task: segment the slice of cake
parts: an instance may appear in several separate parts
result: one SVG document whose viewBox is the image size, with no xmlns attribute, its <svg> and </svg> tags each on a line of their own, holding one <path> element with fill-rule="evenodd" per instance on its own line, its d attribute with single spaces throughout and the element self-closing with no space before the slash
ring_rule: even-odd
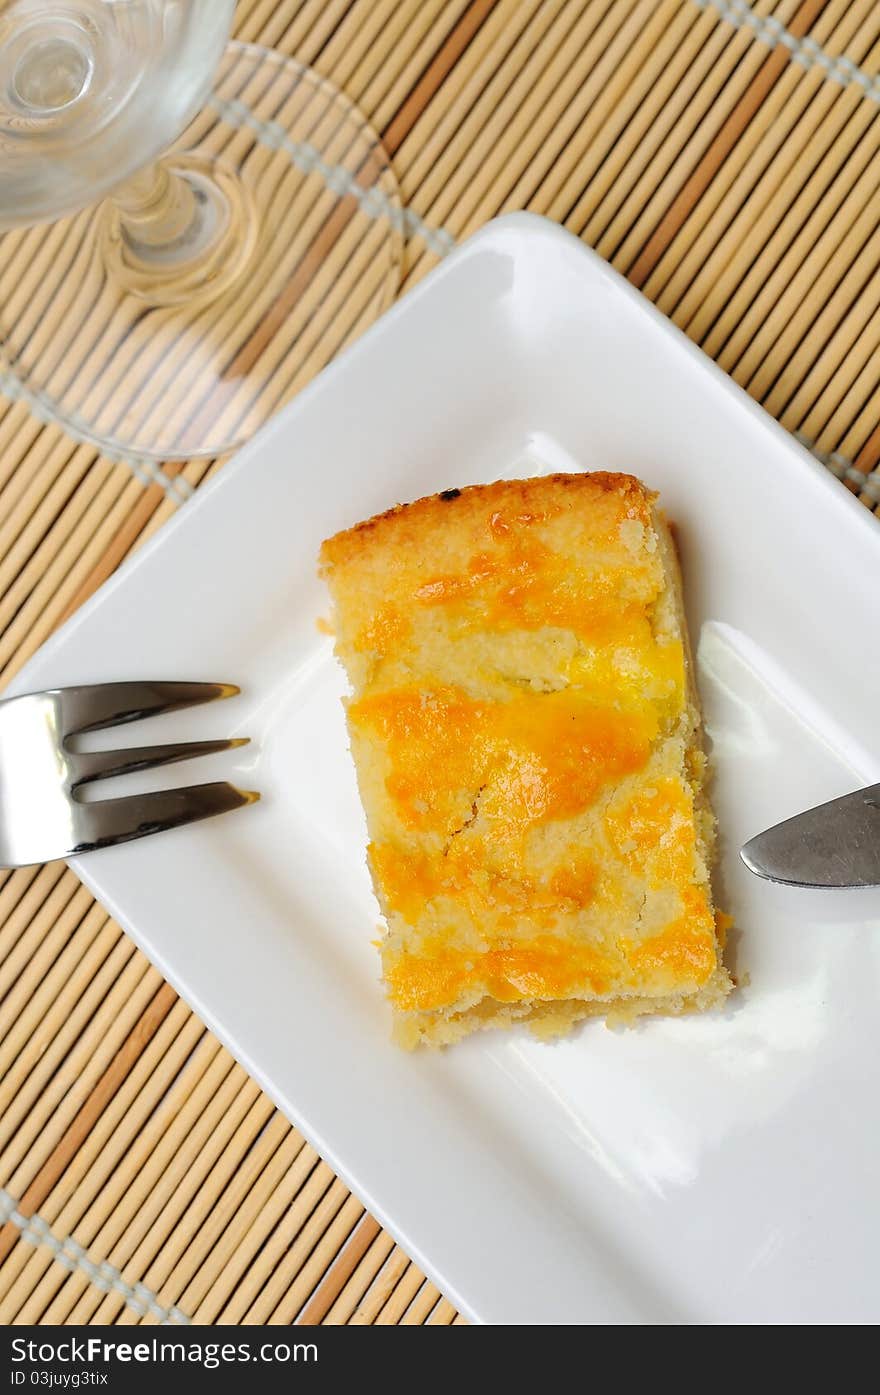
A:
<svg viewBox="0 0 880 1395">
<path fill-rule="evenodd" d="M 555 1035 L 589 1014 L 627 1020 L 644 1013 L 679 1013 L 715 1006 L 729 990 L 709 882 L 713 821 L 702 790 L 705 765 L 673 544 L 650 491 L 628 475 L 596 473 L 551 476 L 445 491 L 367 521 L 324 542 L 320 560 L 334 600 L 337 649 L 354 690 L 347 707 L 351 743 L 370 834 L 369 865 L 388 928 L 381 945 L 382 966 L 400 1044 L 449 1043 L 475 1029 L 525 1021 L 541 1036 Z"/>
</svg>

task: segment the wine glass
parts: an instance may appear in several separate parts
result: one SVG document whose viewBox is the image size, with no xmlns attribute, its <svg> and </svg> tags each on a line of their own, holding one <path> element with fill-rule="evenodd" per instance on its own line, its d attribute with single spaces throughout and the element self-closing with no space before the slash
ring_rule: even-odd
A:
<svg viewBox="0 0 880 1395">
<path fill-rule="evenodd" d="M 321 365 L 387 307 L 397 288 L 402 260 L 403 218 L 397 186 L 380 139 L 345 95 L 311 70 L 271 50 L 229 40 L 235 0 L 0 0 L 0 384 L 111 457 L 121 451 L 152 460 L 222 455 L 240 445 Z"/>
</svg>

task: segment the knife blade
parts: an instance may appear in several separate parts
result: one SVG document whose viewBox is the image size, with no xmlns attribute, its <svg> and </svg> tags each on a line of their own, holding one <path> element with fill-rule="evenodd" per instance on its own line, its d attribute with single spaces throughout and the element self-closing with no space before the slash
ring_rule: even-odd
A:
<svg viewBox="0 0 880 1395">
<path fill-rule="evenodd" d="M 741 857 L 747 867 L 758 876 L 787 885 L 808 888 L 880 887 L 880 784 L 875 784 L 796 815 L 753 837 L 741 850 Z"/>
</svg>

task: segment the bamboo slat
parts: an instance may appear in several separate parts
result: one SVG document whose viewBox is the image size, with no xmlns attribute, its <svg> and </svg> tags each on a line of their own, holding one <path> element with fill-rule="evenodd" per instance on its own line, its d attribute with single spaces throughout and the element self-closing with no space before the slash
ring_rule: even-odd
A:
<svg viewBox="0 0 880 1395">
<path fill-rule="evenodd" d="M 439 260 L 425 227 L 462 239 L 499 212 L 526 207 L 563 223 L 622 271 L 782 423 L 836 461 L 867 508 L 880 511 L 880 107 L 858 83 L 829 79 L 820 55 L 843 55 L 869 76 L 880 75 L 880 11 L 873 0 L 754 0 L 753 16 L 775 18 L 793 37 L 785 45 L 754 33 L 741 7 L 682 0 L 239 0 L 236 34 L 298 58 L 341 87 L 381 133 L 404 204 L 416 218 L 403 248 L 399 295 L 415 285 Z M 94 1260 L 196 1321 L 265 1325 L 461 1325 L 463 1320 L 179 999 L 67 869 L 57 865 L 0 874 L 0 1184 L 60 1239 L 71 1235 Z M 151 484 L 31 412 L 27 404 L 0 399 L 0 677 L 7 682 L 50 634 L 224 462 L 170 460 Z M 291 397 L 369 324 L 388 274 L 381 227 L 349 209 L 327 221 L 328 195 L 319 178 L 293 178 L 285 156 L 258 143 L 252 130 L 213 128 L 214 151 L 244 164 L 273 202 L 266 254 L 255 274 L 252 325 L 269 303 L 286 316 L 284 340 L 251 339 L 247 350 L 267 406 Z M 35 257 L 22 233 L 9 234 L 0 289 L 2 317 L 29 331 L 31 349 L 59 383 L 77 382 L 94 411 L 145 419 L 160 378 L 131 404 L 121 397 L 136 354 L 171 376 L 181 353 L 133 322 L 123 343 L 113 336 L 83 214 L 78 244 L 52 229 Z M 8 1223 L 0 1232 L 0 1322 L 156 1323 L 117 1290 L 104 1291 L 81 1266 L 70 1273 Z M 250 389 L 231 389 L 219 405 L 177 400 L 179 416 L 211 409 L 233 426 L 253 405 Z M 346 139 L 313 101 L 302 110 L 335 159 L 346 155 Z M 240 95 L 264 118 L 278 114 L 278 92 L 269 82 L 242 87 Z M 219 306 L 214 327 L 221 338 L 238 328 Z M 69 326 L 84 314 L 88 333 L 72 346 Z M 820 48 L 793 55 L 799 35 Z"/>
</svg>

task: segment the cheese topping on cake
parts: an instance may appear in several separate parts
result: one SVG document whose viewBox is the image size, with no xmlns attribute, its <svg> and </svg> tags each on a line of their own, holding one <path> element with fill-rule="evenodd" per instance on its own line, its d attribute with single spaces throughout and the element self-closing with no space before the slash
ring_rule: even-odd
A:
<svg viewBox="0 0 880 1395">
<path fill-rule="evenodd" d="M 347 715 L 370 834 L 369 865 L 389 929 L 382 945 L 383 972 L 402 1044 L 449 1041 L 475 1028 L 526 1019 L 542 1035 L 564 1030 L 583 1015 L 683 1011 L 717 1003 L 731 986 L 722 964 L 706 865 L 713 824 L 701 788 L 704 766 L 673 549 L 649 491 L 625 474 L 551 476 L 450 492 L 394 510 L 325 542 L 321 558 L 336 607 L 337 650 L 355 688 Z"/>
</svg>

